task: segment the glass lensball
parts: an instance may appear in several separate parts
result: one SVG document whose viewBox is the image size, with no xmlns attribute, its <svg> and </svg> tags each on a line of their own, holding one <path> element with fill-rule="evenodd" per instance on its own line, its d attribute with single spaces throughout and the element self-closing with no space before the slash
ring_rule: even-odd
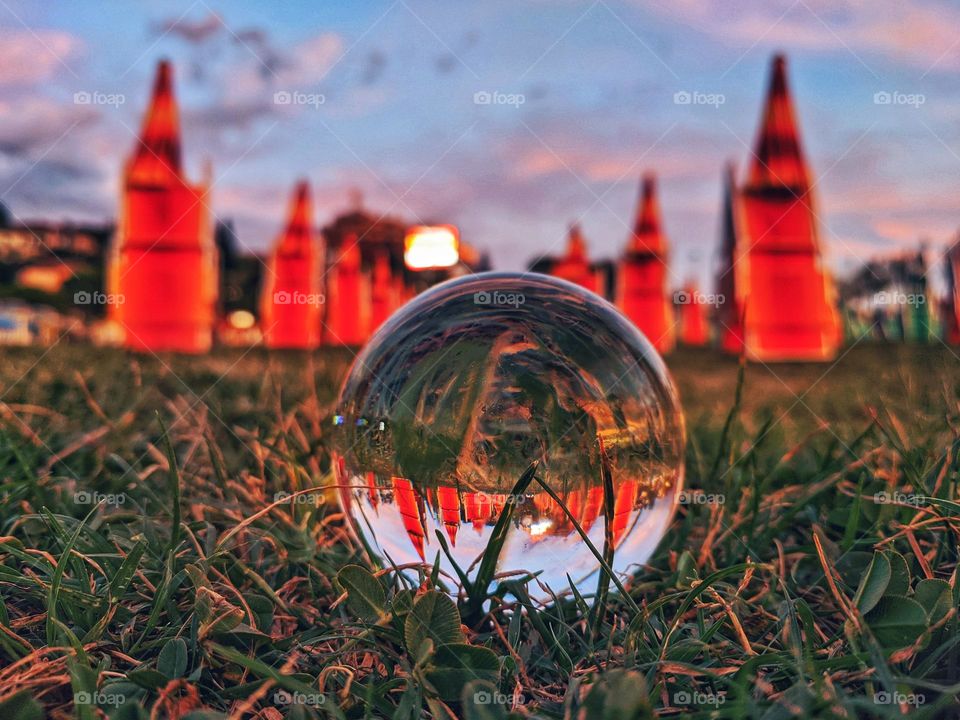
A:
<svg viewBox="0 0 960 720">
<path fill-rule="evenodd" d="M 600 553 L 605 544 L 604 467 L 609 471 L 614 496 L 611 519 L 615 572 L 628 574 L 649 558 L 671 521 L 683 481 L 684 426 L 677 393 L 661 358 L 636 327 L 603 298 L 567 282 L 538 274 L 487 273 L 460 278 L 435 286 L 403 307 L 379 330 L 356 359 L 342 387 L 334 422 L 335 465 L 345 514 L 372 556 L 387 566 L 434 562 L 441 547 L 436 532 L 442 533 L 457 564 L 472 579 L 504 505 L 513 503 L 513 515 L 496 572 L 529 571 L 559 594 L 569 591 L 568 575 L 584 595 L 594 594 L 599 563 L 570 519 L 571 514 Z M 540 461 L 536 475 L 565 502 L 569 515 L 535 479 L 518 498 L 510 493 L 532 461 Z M 457 577 L 443 551 L 439 565 L 453 588 Z M 550 598 L 532 582 L 530 595 L 543 601 Z"/>
</svg>

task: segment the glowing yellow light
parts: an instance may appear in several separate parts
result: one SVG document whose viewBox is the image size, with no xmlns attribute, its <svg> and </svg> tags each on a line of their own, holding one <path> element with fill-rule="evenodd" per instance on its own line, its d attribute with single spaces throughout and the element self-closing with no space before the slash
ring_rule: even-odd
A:
<svg viewBox="0 0 960 720">
<path fill-rule="evenodd" d="M 535 537 L 538 536 L 543 535 L 550 529 L 553 524 L 549 519 L 543 519 L 531 524 L 530 529 L 530 535 Z"/>
<path fill-rule="evenodd" d="M 248 311 L 244 310 L 238 310 L 231 313 L 228 317 L 229 324 L 234 328 L 244 330 L 252 328 L 256 324 L 256 319 L 254 315 Z"/>
<path fill-rule="evenodd" d="M 412 270 L 420 270 L 448 268 L 457 264 L 459 260 L 459 233 L 456 227 L 451 225 L 440 225 L 438 226 L 417 226 L 409 229 L 405 238 L 405 265 Z"/>
</svg>

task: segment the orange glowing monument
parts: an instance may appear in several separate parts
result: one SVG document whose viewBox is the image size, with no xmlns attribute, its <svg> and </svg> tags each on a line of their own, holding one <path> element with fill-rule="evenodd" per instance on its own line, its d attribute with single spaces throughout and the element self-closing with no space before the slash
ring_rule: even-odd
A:
<svg viewBox="0 0 960 720">
<path fill-rule="evenodd" d="M 342 244 L 334 254 L 337 256 L 328 273 L 328 294 L 326 306 L 326 344 L 338 346 L 362 346 L 370 336 L 372 317 L 372 296 L 369 277 L 362 271 L 360 246 L 356 235 L 351 233 L 344 238 Z"/>
<path fill-rule="evenodd" d="M 705 313 L 705 306 L 701 301 L 701 296 L 694 283 L 688 283 L 682 292 L 678 294 L 679 299 L 680 329 L 680 342 L 684 345 L 693 347 L 706 345 L 708 341 L 708 328 Z"/>
<path fill-rule="evenodd" d="M 593 292 L 598 292 L 598 286 L 596 274 L 591 269 L 586 250 L 586 244 L 578 224 L 574 223 L 569 228 L 568 240 L 566 254 L 555 261 L 550 271 L 551 275 L 581 286 Z"/>
<path fill-rule="evenodd" d="M 667 243 L 661 227 L 661 220 L 654 175 L 646 175 L 642 181 L 641 197 L 634 231 L 619 269 L 617 304 L 624 313 L 646 336 L 660 353 L 669 352 L 674 347 L 675 339 L 673 313 L 667 294 Z"/>
<path fill-rule="evenodd" d="M 320 247 L 313 228 L 313 217 L 309 184 L 304 180 L 297 184 L 291 204 L 287 225 L 277 240 L 268 264 L 261 295 L 261 319 L 265 345 L 269 348 L 314 349 L 320 344 L 321 308 L 324 299 L 321 289 L 321 260 Z"/>
<path fill-rule="evenodd" d="M 785 58 L 775 56 L 772 77 L 752 164 L 741 196 L 738 265 L 743 265 L 743 283 L 737 282 L 738 300 L 744 308 L 744 339 L 747 356 L 760 361 L 826 360 L 835 356 L 841 340 L 839 317 L 833 302 L 832 284 L 822 265 L 818 228 L 808 168 L 801 148 L 796 118 L 787 85 Z"/>
<path fill-rule="evenodd" d="M 144 120 L 140 138 L 125 168 L 119 228 L 107 273 L 111 289 L 125 300 L 111 306 L 112 318 L 123 331 L 126 347 L 140 351 L 206 352 L 211 348 L 217 290 L 216 251 L 206 205 L 207 186 L 189 184 L 182 171 L 178 112 L 172 88 L 172 69 L 168 61 L 162 61 L 158 67 L 151 103 Z"/>
<path fill-rule="evenodd" d="M 733 163 L 727 165 L 724 180 L 724 189 L 721 222 L 721 238 L 720 259 L 716 284 L 718 299 L 716 319 L 716 327 L 720 348 L 726 352 L 739 355 L 743 350 L 742 309 L 737 301 L 737 280 L 738 267 L 736 215 L 737 191 Z"/>
</svg>

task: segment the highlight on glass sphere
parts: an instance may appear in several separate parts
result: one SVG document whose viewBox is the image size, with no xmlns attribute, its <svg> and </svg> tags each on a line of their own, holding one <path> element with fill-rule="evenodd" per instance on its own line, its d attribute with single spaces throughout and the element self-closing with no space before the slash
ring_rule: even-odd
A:
<svg viewBox="0 0 960 720">
<path fill-rule="evenodd" d="M 565 281 L 537 274 L 488 273 L 451 280 L 431 289 L 404 306 L 380 329 L 356 359 L 344 383 L 334 419 L 334 452 L 341 500 L 352 527 L 373 557 L 384 565 L 435 562 L 439 551 L 441 570 L 452 589 L 458 586 L 457 577 L 436 536 L 442 532 L 454 561 L 472 579 L 503 508 L 512 503 L 512 517 L 497 565 L 497 573 L 530 572 L 559 595 L 569 591 L 568 575 L 583 595 L 593 595 L 600 565 L 570 517 L 603 553 L 608 516 L 615 550 L 613 568 L 620 576 L 634 572 L 650 557 L 672 519 L 683 480 L 684 428 L 677 392 L 659 355 L 635 326 L 601 297 Z M 535 476 L 561 499 L 568 513 L 535 478 L 518 497 L 510 493 L 533 461 L 539 461 Z M 609 473 L 613 491 L 612 512 L 604 507 L 604 472 Z M 529 583 L 532 598 L 549 600 L 536 583 Z"/>
</svg>

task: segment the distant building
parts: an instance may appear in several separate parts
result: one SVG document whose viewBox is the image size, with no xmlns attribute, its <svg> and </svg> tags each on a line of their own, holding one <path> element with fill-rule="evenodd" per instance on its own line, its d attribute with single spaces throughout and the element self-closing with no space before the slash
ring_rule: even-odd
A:
<svg viewBox="0 0 960 720">
<path fill-rule="evenodd" d="M 179 115 L 173 89 L 173 69 L 167 61 L 158 64 L 151 100 L 137 142 L 124 168 L 119 231 L 109 264 L 108 294 L 122 298 L 124 302 L 111 305 L 111 319 L 122 329 L 125 347 L 146 352 L 170 351 L 200 353 L 208 351 L 212 343 L 218 292 L 217 255 L 208 205 L 207 183 L 193 184 L 186 179 L 182 166 Z"/>
<path fill-rule="evenodd" d="M 668 244 L 663 228 L 654 174 L 646 174 L 643 179 L 633 232 L 619 266 L 617 285 L 616 304 L 623 312 L 645 335 L 659 352 L 666 353 L 672 350 L 675 344 L 676 334 L 673 308 L 668 296 L 669 289 Z"/>
<path fill-rule="evenodd" d="M 737 195 L 737 216 L 736 307 L 743 308 L 743 336 L 747 357 L 761 361 L 826 360 L 834 357 L 843 338 L 831 280 L 823 264 L 817 215 L 814 209 L 814 187 L 802 148 L 796 115 L 787 82 L 785 57 L 778 55 L 773 59 L 770 83 L 755 147 L 746 180 Z"/>
<path fill-rule="evenodd" d="M 94 288 L 102 288 L 103 264 L 115 229 L 109 224 L 56 223 L 45 221 L 16 222 L 6 207 L 0 204 L 0 283 L 4 288 L 5 295 L 34 301 L 33 291 L 55 295 L 61 292 L 68 281 L 77 278 Z M 52 299 L 53 304 L 63 305 L 68 301 Z"/>
<path fill-rule="evenodd" d="M 315 349 L 320 343 L 322 306 L 325 302 L 321 272 L 321 247 L 313 221 L 313 207 L 308 183 L 302 180 L 296 187 L 290 207 L 286 226 L 275 242 L 262 284 L 261 297 L 261 328 L 266 346 L 272 349 Z"/>
<path fill-rule="evenodd" d="M 744 346 L 742 322 L 743 318 L 742 309 L 737 297 L 737 286 L 736 279 L 738 275 L 737 263 L 738 259 L 737 239 L 736 196 L 737 192 L 734 167 L 732 163 L 725 168 L 720 232 L 721 236 L 719 260 L 715 285 L 717 290 L 718 304 L 714 317 L 719 348 L 726 352 L 739 355 L 742 351 Z M 741 283 L 746 280 L 741 275 Z"/>
<path fill-rule="evenodd" d="M 363 344 L 376 329 L 395 309 L 420 292 L 437 283 L 455 276 L 488 269 L 489 261 L 461 239 L 459 250 L 459 263 L 452 268 L 414 271 L 406 267 L 404 256 L 404 240 L 412 224 L 395 217 L 368 213 L 357 202 L 352 210 L 339 216 L 322 229 L 326 252 L 324 275 L 326 283 L 326 301 L 324 307 L 324 344 L 354 346 Z"/>
<path fill-rule="evenodd" d="M 581 286 L 602 296 L 606 296 L 607 275 L 601 266 L 589 261 L 586 241 L 578 223 L 572 223 L 569 229 L 566 249 L 563 255 L 555 256 L 544 256 L 534 261 L 528 268 L 532 271 L 555 276 Z"/>
<path fill-rule="evenodd" d="M 47 306 L 30 305 L 19 301 L 0 301 L 0 346 L 30 346 L 34 345 L 49 346 L 57 342 L 64 336 L 81 337 L 83 333 L 83 325 L 78 317 L 68 317 Z"/>
</svg>

